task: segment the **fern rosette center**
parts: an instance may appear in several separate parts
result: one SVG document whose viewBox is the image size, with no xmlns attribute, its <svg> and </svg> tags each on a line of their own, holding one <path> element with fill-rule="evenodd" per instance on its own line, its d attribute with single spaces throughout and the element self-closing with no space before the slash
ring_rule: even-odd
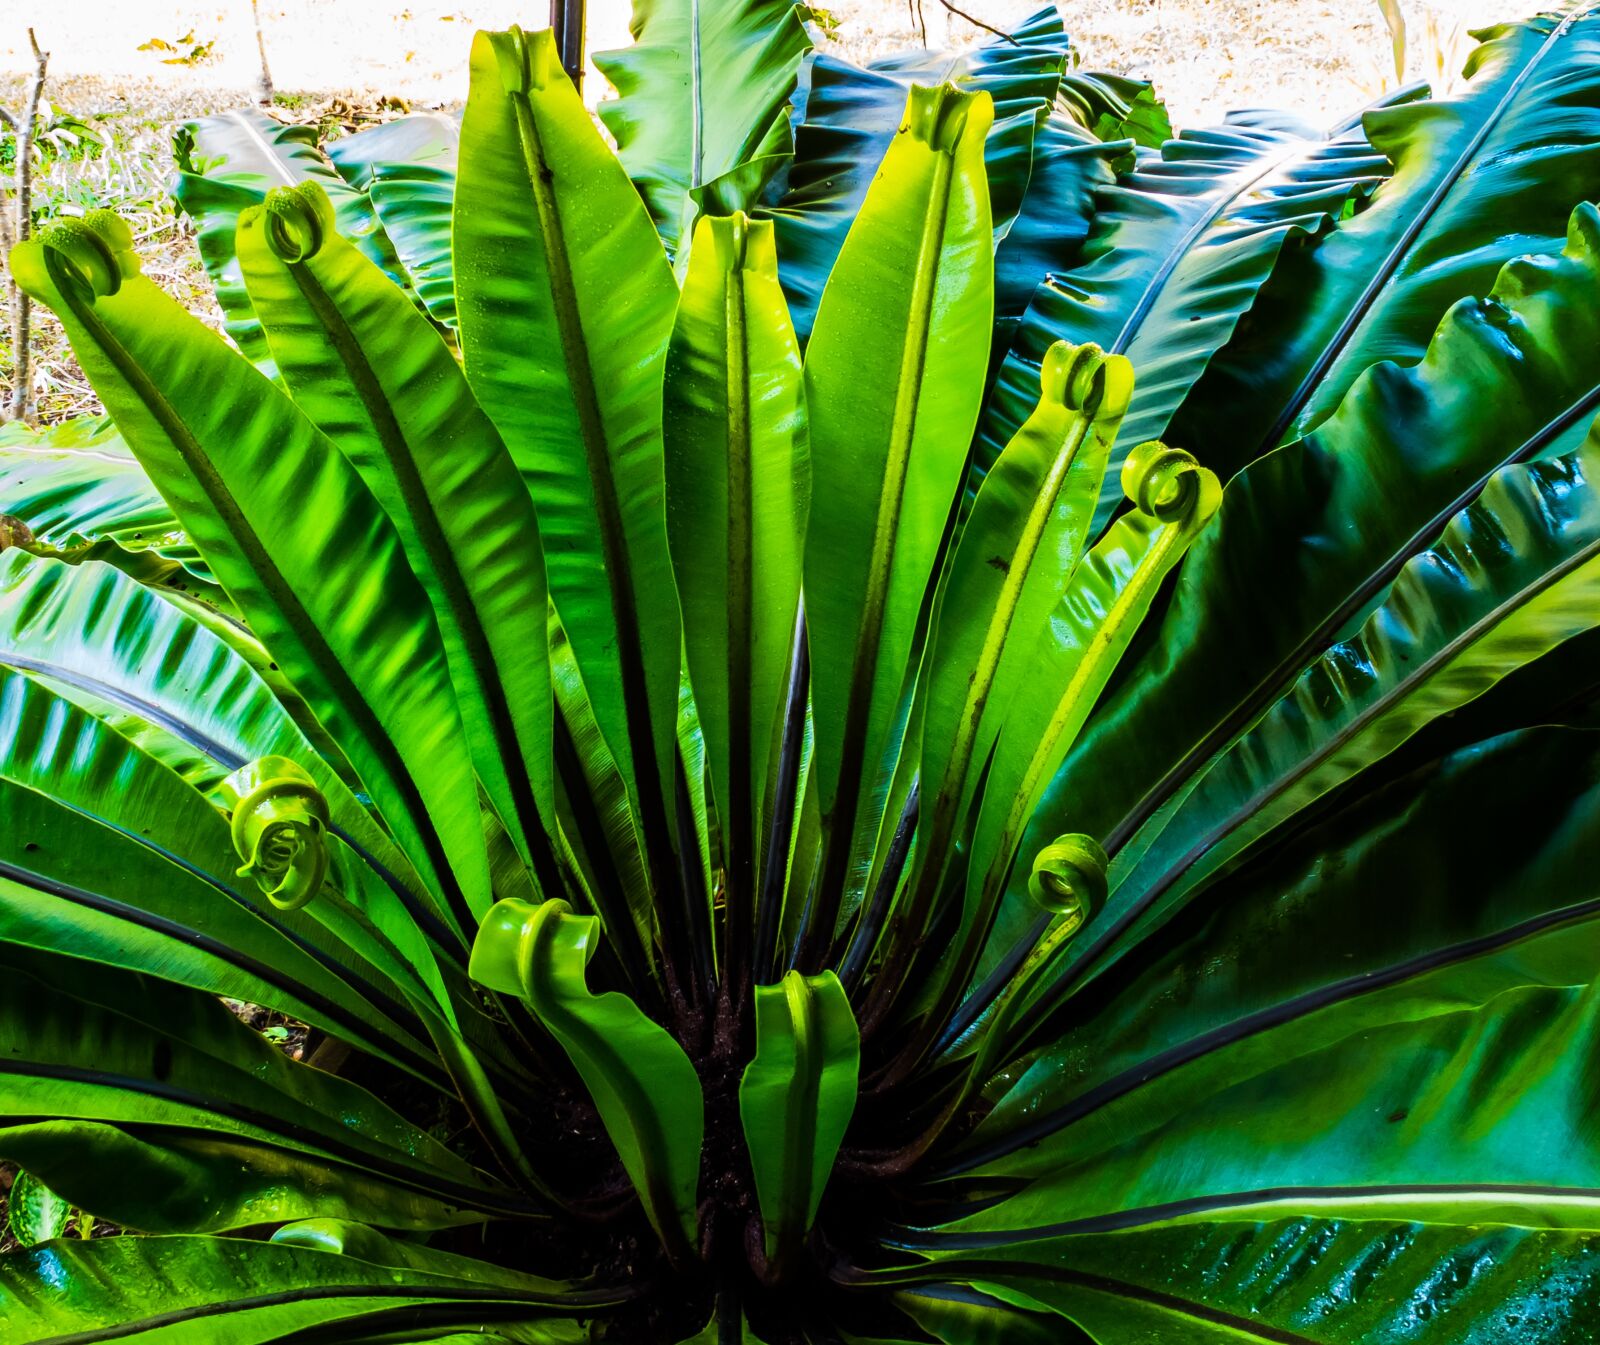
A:
<svg viewBox="0 0 1600 1345">
<path fill-rule="evenodd" d="M 49 428 L 0 427 L 0 1177 L 18 1250 L 0 1254 L 0 1336 L 10 1339 L 713 1345 L 1127 1345 L 1175 1342 L 1579 1345 L 1597 1319 L 1600 1155 L 1594 1139 L 1600 687 L 1600 3 L 1483 31 L 1460 97 L 1403 88 L 1328 131 L 1258 109 L 1174 138 L 1148 85 L 1081 69 L 1054 10 L 965 55 L 899 54 L 860 68 L 811 46 L 823 13 L 778 0 L 638 0 L 632 47 L 598 58 L 619 95 L 590 116 L 551 32 L 478 33 L 464 115 L 410 114 L 341 138 L 240 111 L 183 130 L 176 186 L 227 321 L 220 335 L 160 291 L 127 223 L 103 209 L 50 223 L 12 250 L 9 274 L 57 317 L 108 416 Z"/>
</svg>

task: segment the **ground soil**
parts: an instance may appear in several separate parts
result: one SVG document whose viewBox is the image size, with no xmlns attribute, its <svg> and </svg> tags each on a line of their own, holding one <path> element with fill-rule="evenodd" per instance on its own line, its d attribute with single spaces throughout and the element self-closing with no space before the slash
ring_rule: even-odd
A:
<svg viewBox="0 0 1600 1345">
<path fill-rule="evenodd" d="M 44 163 L 35 187 L 36 210 L 71 213 L 104 203 L 129 216 L 145 273 L 212 326 L 221 322 L 187 224 L 166 200 L 172 126 L 185 119 L 257 101 L 262 63 L 250 0 L 166 3 L 143 0 L 16 0 L 0 9 L 0 106 L 16 113 L 32 61 L 28 28 L 50 54 L 47 98 L 52 109 L 85 118 L 107 142 L 104 153 L 69 155 Z M 1377 0 L 1057 0 L 1084 66 L 1152 80 L 1179 128 L 1216 122 L 1232 107 L 1273 106 L 1295 110 L 1315 122 L 1332 121 L 1401 82 Z M 276 94 L 275 115 L 315 123 L 331 134 L 411 108 L 457 108 L 465 95 L 467 52 L 474 29 L 540 24 L 549 11 L 544 0 L 258 0 L 262 36 Z M 1014 25 L 1046 0 L 831 0 L 815 12 L 823 46 L 860 62 L 906 46 L 963 48 Z M 1470 49 L 1469 27 L 1522 14 L 1529 0 L 1401 0 L 1410 33 L 1404 75 L 1448 88 Z M 47 313 L 35 323 L 33 382 L 38 420 L 48 423 L 99 411 L 99 403 Z M 589 0 L 589 51 L 626 44 L 630 0 Z M 13 363 L 8 329 L 0 331 L 0 387 L 9 385 Z M 609 87 L 591 66 L 584 91 L 591 104 L 609 95 Z"/>
<path fill-rule="evenodd" d="M 1088 65 L 1153 79 L 1180 126 L 1214 119 L 1233 106 L 1269 104 L 1330 118 L 1395 81 L 1392 51 L 1376 0 L 1059 0 L 1065 20 Z M 161 4 L 146 0 L 24 0 L 8 5 L 0 22 L 0 70 L 17 77 L 30 65 L 25 29 L 32 24 L 51 55 L 60 103 L 92 108 L 119 104 L 168 119 L 250 98 L 260 66 L 248 0 Z M 541 24 L 547 11 L 542 0 L 260 0 L 268 59 L 278 91 L 294 94 L 398 95 L 426 106 L 455 103 L 464 95 L 467 48 L 474 28 Z M 830 0 L 823 21 L 832 28 L 831 44 L 856 60 L 910 44 L 964 45 L 986 36 L 979 26 L 946 10 L 940 0 Z M 1466 50 L 1463 29 L 1537 9 L 1526 0 L 1401 0 L 1411 34 L 1409 76 L 1430 76 L 1433 50 L 1441 47 L 1452 70 Z M 592 0 L 588 12 L 591 51 L 627 42 L 628 0 Z M 1003 29 L 1037 9 L 1044 0 L 959 0 L 957 7 L 984 24 Z M 201 49 L 193 65 L 165 64 Z M 592 98 L 605 94 L 603 80 L 590 80 Z M 177 51 L 149 47 L 156 40 Z"/>
</svg>

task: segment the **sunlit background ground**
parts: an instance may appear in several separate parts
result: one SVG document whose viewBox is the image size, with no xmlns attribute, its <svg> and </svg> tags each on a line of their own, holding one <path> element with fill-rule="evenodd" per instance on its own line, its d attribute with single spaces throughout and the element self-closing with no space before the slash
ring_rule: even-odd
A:
<svg viewBox="0 0 1600 1345">
<path fill-rule="evenodd" d="M 1153 78 L 1179 124 L 1197 124 L 1238 105 L 1265 101 L 1330 116 L 1394 79 L 1392 54 L 1376 0 L 1062 0 L 1061 10 L 1087 64 Z M 24 30 L 32 23 L 49 52 L 61 100 L 142 102 L 152 109 L 247 95 L 259 65 L 249 0 L 213 0 L 208 4 L 166 4 L 143 0 L 9 0 L 0 10 L 0 65 L 15 75 L 30 65 Z M 541 26 L 548 12 L 544 4 L 522 0 L 260 0 L 271 73 L 280 92 L 394 94 L 428 105 L 461 99 L 468 39 L 474 27 Z M 857 59 L 923 39 L 934 46 L 966 44 L 986 36 L 978 27 L 946 11 L 939 0 L 922 0 L 920 25 L 911 5 L 897 0 L 830 0 L 826 17 L 836 23 L 834 45 Z M 1465 28 L 1520 14 L 1526 6 L 1504 0 L 1402 0 L 1411 33 L 1411 75 L 1431 76 L 1436 54 L 1453 70 L 1459 64 Z M 628 0 L 599 0 L 588 7 L 591 48 L 602 49 L 627 42 Z M 1036 10 L 1041 0 L 963 0 L 959 9 L 1002 29 Z M 591 97 L 604 96 L 603 82 L 592 80 Z M 165 64 L 174 58 L 195 60 L 192 65 Z"/>
<path fill-rule="evenodd" d="M 50 58 L 44 120 L 59 130 L 35 177 L 35 210 L 53 214 L 112 204 L 130 220 L 145 273 L 208 322 L 221 322 L 186 219 L 175 214 L 165 189 L 172 170 L 171 131 L 177 121 L 254 102 L 262 66 L 250 0 L 174 4 L 143 0 L 0 0 L 0 105 L 18 113 L 32 57 L 26 33 L 31 25 Z M 1378 0 L 1059 0 L 1083 65 L 1152 80 L 1178 128 L 1218 121 L 1231 107 L 1290 107 L 1316 122 L 1340 117 L 1401 82 Z M 467 55 L 473 29 L 546 24 L 549 0 L 258 0 L 262 34 L 276 95 L 270 112 L 281 119 L 311 123 L 327 138 L 414 108 L 457 108 L 465 95 Z M 974 22 L 928 0 L 830 0 L 815 13 L 823 45 L 858 62 L 904 46 L 965 48 L 1017 23 L 1049 0 L 953 0 Z M 1426 79 L 1446 93 L 1472 46 L 1468 28 L 1523 15 L 1537 5 L 1526 0 L 1399 0 L 1408 22 L 1405 80 Z M 35 324 L 33 381 L 39 418 L 49 423 L 100 409 L 53 319 L 40 313 Z M 631 0 L 593 0 L 588 9 L 589 51 L 626 44 Z M 593 104 L 610 91 L 591 66 L 584 93 Z M 13 359 L 0 323 L 0 381 L 9 381 Z M 81 124 L 97 140 L 93 146 L 71 143 Z"/>
</svg>

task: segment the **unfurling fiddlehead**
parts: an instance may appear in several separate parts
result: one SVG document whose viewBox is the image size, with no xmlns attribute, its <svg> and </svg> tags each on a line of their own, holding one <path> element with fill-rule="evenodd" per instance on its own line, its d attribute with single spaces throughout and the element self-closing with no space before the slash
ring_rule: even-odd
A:
<svg viewBox="0 0 1600 1345">
<path fill-rule="evenodd" d="M 131 231 L 126 221 L 110 209 L 96 209 L 80 218 L 62 218 L 41 231 L 39 240 L 59 271 L 55 278 L 79 300 L 91 303 L 96 299 L 116 295 L 125 279 L 138 276 L 140 269 Z"/>
<path fill-rule="evenodd" d="M 1098 842 L 1083 833 L 1061 835 L 1038 852 L 1034 860 L 1028 887 L 1029 894 L 1037 904 L 1069 925 L 1068 936 L 1080 929 L 1103 903 L 1107 894 L 1107 856 Z"/>
<path fill-rule="evenodd" d="M 1205 478 L 1200 474 L 1198 460 L 1189 452 L 1152 440 L 1140 444 L 1130 452 L 1122 467 L 1120 482 L 1124 493 L 1140 512 L 1150 515 L 1164 523 L 1178 522 L 1197 507 L 1205 487 Z"/>
<path fill-rule="evenodd" d="M 230 818 L 233 845 L 244 862 L 237 876 L 252 878 L 274 906 L 284 910 L 301 909 L 317 895 L 328 868 L 327 833 L 329 817 L 328 803 L 308 773 L 287 757 L 264 757 L 234 772 L 219 786 Z"/>
<path fill-rule="evenodd" d="M 303 262 L 316 255 L 321 247 L 324 237 L 335 230 L 332 208 L 324 191 L 315 182 L 307 181 L 295 187 L 275 188 L 267 194 L 264 203 L 266 239 L 274 254 L 287 263 Z"/>
</svg>

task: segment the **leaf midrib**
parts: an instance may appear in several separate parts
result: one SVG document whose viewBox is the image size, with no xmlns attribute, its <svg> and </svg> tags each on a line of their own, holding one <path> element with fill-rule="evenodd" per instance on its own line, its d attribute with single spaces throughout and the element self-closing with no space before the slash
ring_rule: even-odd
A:
<svg viewBox="0 0 1600 1345">
<path fill-rule="evenodd" d="M 113 1326 L 42 1339 L 37 1345 L 95 1345 L 207 1318 L 245 1313 L 305 1302 L 344 1298 L 417 1299 L 442 1304 L 460 1301 L 480 1304 L 503 1303 L 518 1305 L 519 1313 L 528 1305 L 565 1306 L 588 1309 L 625 1302 L 629 1295 L 593 1290 L 563 1291 L 558 1297 L 505 1288 L 468 1286 L 456 1287 L 353 1284 L 301 1287 L 243 1298 L 231 1298 L 172 1311 Z M 475 1321 L 463 1321 L 464 1326 L 476 1325 Z"/>
<path fill-rule="evenodd" d="M 904 1249 L 937 1250 L 941 1245 L 954 1250 L 982 1250 L 1059 1237 L 1120 1232 L 1210 1211 L 1296 1201 L 1377 1199 L 1412 1195 L 1423 1197 L 1527 1197 L 1573 1198 L 1600 1201 L 1600 1188 L 1488 1183 L 1418 1183 L 1282 1186 L 1201 1196 L 1029 1228 L 967 1233 L 927 1233 L 920 1237 L 894 1239 L 889 1245 Z"/>
<path fill-rule="evenodd" d="M 1600 915 L 1599 898 L 1531 916 L 1494 932 L 1417 954 L 1394 964 L 1325 985 L 1229 1022 L 1147 1057 L 1042 1116 L 1026 1128 L 964 1156 L 961 1161 L 928 1174 L 936 1178 L 966 1172 L 1041 1141 L 1154 1080 L 1211 1053 L 1325 1009 L 1387 989 L 1418 976 L 1491 953 L 1563 925 L 1578 923 Z"/>
<path fill-rule="evenodd" d="M 89 692 L 149 721 L 231 771 L 245 765 L 247 759 L 155 702 L 66 665 L 28 657 L 0 645 L 0 666 L 36 672 Z M 328 831 L 347 845 L 394 893 L 403 907 L 442 954 L 461 966 L 460 939 L 420 903 L 418 896 L 354 836 L 334 822 Z"/>
<path fill-rule="evenodd" d="M 420 1019 L 382 990 L 289 927 L 283 925 L 245 899 L 221 879 L 148 837 L 59 797 L 49 796 L 52 804 L 123 837 L 132 844 L 155 855 L 212 888 L 243 913 L 263 923 L 402 1030 L 419 1042 L 427 1036 Z M 330 1020 L 342 1022 L 355 1038 L 366 1036 L 366 1024 L 351 1021 L 347 1013 L 313 989 L 282 981 L 267 963 L 252 964 L 269 972 L 251 972 L 325 1014 Z M 26 783 L 4 773 L 0 767 L 0 778 L 18 788 L 31 789 Z M 193 945 L 197 937 L 192 931 L 180 937 Z M 218 942 L 215 946 L 233 956 L 233 950 Z M 424 1071 L 431 1069 L 434 1062 L 424 1059 Z M 399 1054 L 414 1054 L 409 1047 Z"/>
<path fill-rule="evenodd" d="M 464 1206 L 510 1217 L 526 1217 L 546 1213 L 542 1206 L 500 1197 L 490 1189 L 474 1187 L 439 1175 L 433 1168 L 409 1168 L 393 1159 L 342 1143 L 338 1138 L 222 1097 L 212 1097 L 145 1078 L 83 1067 L 7 1058 L 0 1060 L 0 1076 L 11 1075 L 114 1090 L 123 1093 L 160 1099 L 251 1126 L 275 1138 L 268 1139 L 181 1122 L 103 1121 L 106 1125 L 137 1130 L 221 1137 L 241 1145 L 281 1149 L 297 1156 L 313 1148 L 317 1160 L 379 1175 L 387 1183 L 436 1199 L 445 1197 Z"/>
<path fill-rule="evenodd" d="M 940 256 L 948 226 L 951 180 L 954 173 L 954 152 L 936 151 L 923 219 L 912 294 L 901 350 L 901 367 L 868 570 L 868 584 L 853 651 L 850 686 L 842 737 L 846 749 L 833 806 L 824 812 L 829 834 L 821 894 L 822 910 L 837 915 L 855 838 L 874 678 L 863 670 L 876 670 L 906 481 L 918 422 L 917 407 L 925 375 Z M 833 928 L 816 930 L 808 920 L 801 944 L 826 947 L 834 938 Z"/>
<path fill-rule="evenodd" d="M 1327 139 L 1305 140 L 1296 138 L 1251 175 L 1243 167 L 1223 176 L 1212 203 L 1173 246 L 1143 290 L 1109 349 L 1109 353 L 1125 354 L 1178 268 L 1225 210 L 1264 180 L 1312 147 L 1328 144 Z M 1292 218 L 1255 221 L 1246 230 L 1251 236 L 1287 226 Z"/>
<path fill-rule="evenodd" d="M 659 853 L 667 835 L 667 811 L 654 761 L 655 731 L 639 629 L 632 560 L 611 464 L 609 445 L 560 211 L 551 186 L 554 174 L 545 155 L 542 138 L 526 92 L 510 95 L 529 193 L 533 200 L 544 254 L 551 301 L 585 458 L 586 476 L 598 518 L 598 532 L 616 632 L 619 669 L 630 742 L 608 745 L 620 767 L 625 760 L 641 814 L 646 871 L 657 894 L 666 891 L 665 874 L 671 871 Z M 649 749 L 640 768 L 638 748 Z"/>
<path fill-rule="evenodd" d="M 1470 481 L 1456 496 L 1421 525 L 1323 619 L 1245 695 L 1238 705 L 1188 751 L 1107 836 L 1104 847 L 1114 856 L 1177 790 L 1181 783 L 1256 718 L 1257 709 L 1316 656 L 1327 649 L 1335 632 L 1394 580 L 1405 564 L 1478 496 L 1496 474 L 1507 467 L 1526 462 L 1589 413 L 1600 411 L 1600 385 L 1594 386 L 1527 439 L 1516 450 Z"/>
</svg>

